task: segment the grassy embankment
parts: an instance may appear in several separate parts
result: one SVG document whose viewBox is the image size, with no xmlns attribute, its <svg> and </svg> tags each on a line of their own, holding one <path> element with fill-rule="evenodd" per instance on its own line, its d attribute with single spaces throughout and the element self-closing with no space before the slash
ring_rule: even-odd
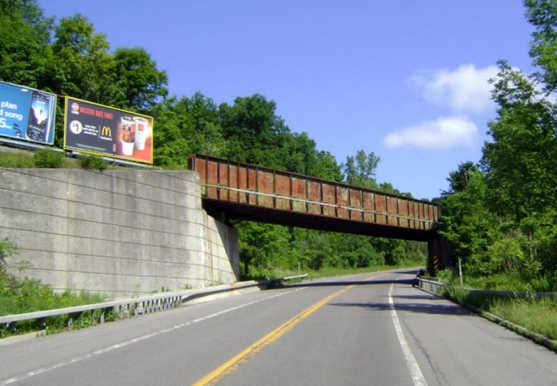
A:
<svg viewBox="0 0 557 386">
<path fill-rule="evenodd" d="M 460 287 L 459 277 L 441 274 L 443 283 L 452 285 L 453 287 L 444 291 L 444 295 L 457 303 L 468 306 L 490 319 L 490 314 L 516 325 L 517 329 L 510 325 L 506 326 L 520 333 L 532 333 L 544 336 L 551 340 L 557 340 L 557 298 L 543 297 L 536 296 L 536 292 L 556 292 L 552 285 L 548 286 L 545 281 L 527 280 L 516 275 L 501 275 L 479 278 L 464 278 L 463 287 Z M 493 293 L 477 293 L 466 291 L 462 288 L 470 288 L 492 291 L 508 292 L 504 295 Z M 521 327 L 529 331 L 522 331 Z"/>
</svg>

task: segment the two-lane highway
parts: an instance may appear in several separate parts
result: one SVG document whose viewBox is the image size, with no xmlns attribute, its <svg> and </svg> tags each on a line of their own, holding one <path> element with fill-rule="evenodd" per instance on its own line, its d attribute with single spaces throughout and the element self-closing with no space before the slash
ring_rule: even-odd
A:
<svg viewBox="0 0 557 386">
<path fill-rule="evenodd" d="M 0 346 L 0 385 L 189 385 L 194 384 L 251 385 L 263 383 L 267 385 L 516 385 L 553 385 L 557 383 L 557 356 L 548 350 L 468 312 L 445 300 L 412 287 L 413 274 L 402 272 L 384 272 L 302 284 L 274 290 L 252 292 L 91 328 Z"/>
</svg>

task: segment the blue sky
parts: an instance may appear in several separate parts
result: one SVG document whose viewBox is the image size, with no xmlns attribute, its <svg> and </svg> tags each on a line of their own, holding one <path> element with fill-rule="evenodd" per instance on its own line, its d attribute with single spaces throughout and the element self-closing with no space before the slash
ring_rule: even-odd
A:
<svg viewBox="0 0 557 386">
<path fill-rule="evenodd" d="M 533 29 L 524 16 L 522 0 L 347 0 L 285 0 L 277 1 L 243 0 L 184 1 L 170 0 L 99 0 L 84 2 L 72 0 L 38 0 L 47 16 L 63 17 L 81 13 L 94 24 L 96 32 L 105 34 L 112 47 L 144 47 L 151 55 L 160 70 L 167 70 L 171 95 L 191 96 L 198 91 L 218 104 L 258 93 L 277 103 L 276 113 L 282 117 L 292 132 L 306 132 L 317 144 L 317 149 L 331 152 L 340 163 L 358 151 L 373 152 L 381 158 L 376 175 L 378 182 L 390 182 L 396 188 L 417 198 L 432 199 L 448 188 L 447 177 L 464 161 L 479 162 L 489 120 L 496 118 L 495 107 L 490 100 L 490 84 L 486 81 L 497 73 L 496 61 L 503 59 L 528 73 L 533 71 L 528 51 Z"/>
</svg>

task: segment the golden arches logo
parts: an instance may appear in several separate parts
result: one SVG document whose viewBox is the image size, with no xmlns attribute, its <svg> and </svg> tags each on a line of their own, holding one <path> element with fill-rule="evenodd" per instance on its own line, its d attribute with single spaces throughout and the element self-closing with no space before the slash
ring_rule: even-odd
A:
<svg viewBox="0 0 557 386">
<path fill-rule="evenodd" d="M 112 138 L 112 131 L 110 127 L 108 126 L 103 126 L 101 130 L 101 136 L 104 137 L 108 137 Z"/>
</svg>

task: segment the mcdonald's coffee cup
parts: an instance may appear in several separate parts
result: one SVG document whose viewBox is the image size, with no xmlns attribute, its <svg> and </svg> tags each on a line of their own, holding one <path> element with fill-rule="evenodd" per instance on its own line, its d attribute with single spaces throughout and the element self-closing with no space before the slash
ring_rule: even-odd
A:
<svg viewBox="0 0 557 386">
<path fill-rule="evenodd" d="M 137 150 L 144 150 L 148 134 L 148 120 L 142 117 L 133 117 L 136 124 L 135 137 L 135 146 Z"/>
<path fill-rule="evenodd" d="M 122 150 L 122 154 L 128 156 L 132 156 L 134 151 L 134 142 L 121 141 Z"/>
</svg>

